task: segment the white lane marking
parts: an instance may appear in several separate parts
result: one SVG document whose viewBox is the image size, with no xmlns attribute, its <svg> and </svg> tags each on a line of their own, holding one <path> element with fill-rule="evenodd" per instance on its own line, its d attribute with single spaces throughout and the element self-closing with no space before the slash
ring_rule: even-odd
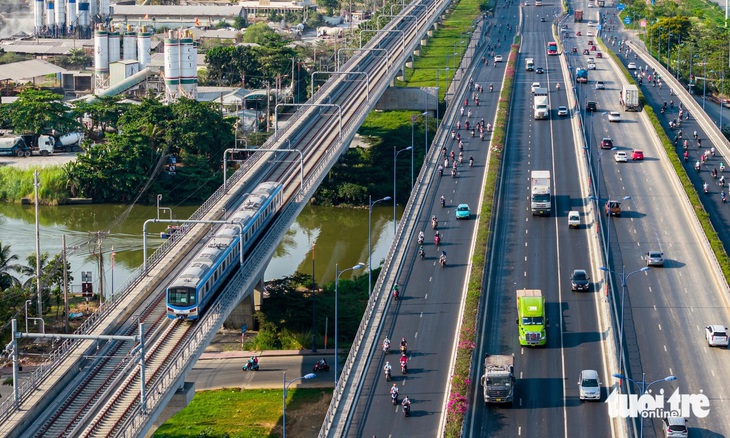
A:
<svg viewBox="0 0 730 438">
<path fill-rule="evenodd" d="M 423 312 L 420 312 L 419 318 L 422 318 L 423 316 Z"/>
<path fill-rule="evenodd" d="M 428 293 L 426 293 L 424 297 L 424 299 L 428 299 Z"/>
<path fill-rule="evenodd" d="M 661 324 L 658 324 L 658 328 L 661 332 L 662 331 L 662 327 Z"/>
<path fill-rule="evenodd" d="M 414 339 L 417 339 L 418 333 L 417 331 L 414 336 Z"/>
</svg>

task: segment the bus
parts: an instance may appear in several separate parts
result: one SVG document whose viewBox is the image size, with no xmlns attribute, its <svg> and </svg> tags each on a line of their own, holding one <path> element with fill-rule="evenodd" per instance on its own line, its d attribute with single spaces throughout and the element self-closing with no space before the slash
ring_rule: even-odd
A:
<svg viewBox="0 0 730 438">
<path fill-rule="evenodd" d="M 558 55 L 558 47 L 556 42 L 549 42 L 547 46 L 547 54 L 550 55 Z"/>
</svg>

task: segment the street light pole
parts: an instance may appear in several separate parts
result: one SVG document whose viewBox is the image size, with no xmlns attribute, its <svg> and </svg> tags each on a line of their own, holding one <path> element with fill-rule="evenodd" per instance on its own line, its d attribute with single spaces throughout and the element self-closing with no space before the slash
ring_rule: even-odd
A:
<svg viewBox="0 0 730 438">
<path fill-rule="evenodd" d="M 358 263 L 358 264 L 350 268 L 345 269 L 340 271 L 336 263 L 336 271 L 335 294 L 335 322 L 334 345 L 335 350 L 334 371 L 334 376 L 335 386 L 337 385 L 338 377 L 338 341 L 338 288 L 339 278 L 341 274 L 348 271 L 360 269 L 364 267 L 364 263 Z"/>
<path fill-rule="evenodd" d="M 397 231 L 397 187 L 396 183 L 397 171 L 397 158 L 398 154 L 405 151 L 412 150 L 413 148 L 409 146 L 398 151 L 396 146 L 394 146 L 394 168 L 393 191 L 393 197 L 394 201 L 393 212 L 394 233 L 394 237 Z"/>
<path fill-rule="evenodd" d="M 299 380 L 310 379 L 316 377 L 316 374 L 310 373 L 300 377 L 298 377 L 289 381 L 286 380 L 286 370 L 283 373 L 283 389 L 282 412 L 282 437 L 286 438 L 286 400 L 287 396 L 288 388 L 291 384 Z"/>
<path fill-rule="evenodd" d="M 622 282 L 622 286 L 621 309 L 619 327 L 619 360 L 618 362 L 620 371 L 623 369 L 623 350 L 624 328 L 624 310 L 625 296 L 627 288 L 627 280 L 633 275 L 642 272 L 650 271 L 648 266 L 632 272 L 628 274 L 626 274 L 625 266 L 622 266 L 621 278 Z M 599 270 L 616 274 L 616 272 L 604 266 Z"/>
<path fill-rule="evenodd" d="M 372 213 L 373 207 L 377 202 L 387 201 L 391 199 L 390 195 L 372 202 L 372 196 L 369 196 L 369 210 L 368 243 L 368 296 L 370 296 L 372 289 L 372 241 L 371 237 L 372 233 Z"/>
<path fill-rule="evenodd" d="M 611 376 L 622 380 L 626 380 L 635 384 L 638 388 L 642 396 L 646 393 L 651 385 L 660 382 L 667 382 L 677 380 L 677 377 L 671 375 L 661 379 L 656 380 L 648 384 L 646 383 L 645 374 L 647 373 L 642 373 L 642 379 L 641 383 L 638 382 L 622 374 L 618 373 L 615 373 Z M 644 415 L 640 415 L 641 419 L 640 433 L 640 437 L 643 438 Z M 642 409 L 642 413 L 644 412 Z"/>
</svg>

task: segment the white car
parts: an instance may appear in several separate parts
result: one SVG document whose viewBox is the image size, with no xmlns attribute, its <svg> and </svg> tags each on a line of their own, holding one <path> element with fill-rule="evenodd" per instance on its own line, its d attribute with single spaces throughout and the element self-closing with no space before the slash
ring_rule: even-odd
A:
<svg viewBox="0 0 730 438">
<path fill-rule="evenodd" d="M 727 328 L 721 325 L 710 325 L 706 327 L 705 333 L 709 346 L 726 347 L 728 346 L 728 341 Z"/>
<path fill-rule="evenodd" d="M 614 154 L 614 158 L 616 162 L 628 162 L 628 156 L 626 152 L 624 151 L 619 151 Z"/>
<path fill-rule="evenodd" d="M 568 116 L 568 110 L 566 106 L 559 106 L 558 109 L 558 116 Z"/>
<path fill-rule="evenodd" d="M 667 438 L 688 438 L 688 430 L 686 425 L 687 421 L 685 418 L 679 417 L 670 416 L 663 419 L 663 424 L 664 436 Z"/>
<path fill-rule="evenodd" d="M 595 85 L 595 89 L 598 90 L 605 90 L 605 85 L 603 81 L 597 81 Z"/>
<path fill-rule="evenodd" d="M 629 62 L 627 66 L 627 69 L 630 70 L 635 70 L 637 67 L 635 62 Z"/>
<path fill-rule="evenodd" d="M 617 123 L 621 121 L 620 113 L 618 112 L 613 111 L 609 113 L 608 117 L 608 121 L 611 122 L 617 122 Z"/>
<path fill-rule="evenodd" d="M 591 62 L 590 61 L 587 65 L 587 69 L 590 70 L 595 70 L 596 68 L 596 64 Z"/>
<path fill-rule="evenodd" d="M 587 60 L 588 63 L 595 63 L 595 59 L 593 57 L 589 57 Z"/>
<path fill-rule="evenodd" d="M 580 374 L 578 383 L 579 387 L 579 396 L 580 400 L 601 400 L 601 383 L 597 371 L 593 370 L 582 370 Z"/>
<path fill-rule="evenodd" d="M 503 60 L 503 59 L 502 55 L 495 55 L 494 60 L 496 62 L 502 62 Z"/>
<path fill-rule="evenodd" d="M 531 86 L 531 91 L 533 95 L 537 89 L 541 88 L 541 86 L 539 82 L 533 82 Z"/>
<path fill-rule="evenodd" d="M 594 27 L 595 25 L 596 24 L 591 21 L 590 20 L 587 24 L 588 27 Z"/>
</svg>

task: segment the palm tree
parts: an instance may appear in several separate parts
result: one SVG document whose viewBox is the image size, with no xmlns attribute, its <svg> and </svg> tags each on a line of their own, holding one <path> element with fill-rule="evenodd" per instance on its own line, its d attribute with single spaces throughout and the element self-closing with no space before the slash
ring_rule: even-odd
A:
<svg viewBox="0 0 730 438">
<path fill-rule="evenodd" d="M 14 262 L 19 259 L 16 254 L 12 254 L 10 245 L 3 246 L 1 241 L 0 244 L 0 289 L 5 289 L 12 286 L 19 286 L 20 282 L 18 278 L 10 272 L 12 271 L 19 272 L 22 266 Z"/>
</svg>

